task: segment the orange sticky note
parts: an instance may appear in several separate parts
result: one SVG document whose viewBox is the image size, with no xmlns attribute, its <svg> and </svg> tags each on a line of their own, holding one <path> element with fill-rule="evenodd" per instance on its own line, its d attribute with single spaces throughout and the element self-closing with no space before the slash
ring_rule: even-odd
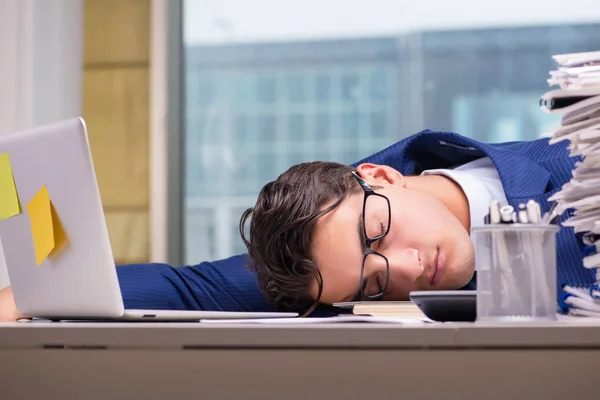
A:
<svg viewBox="0 0 600 400">
<path fill-rule="evenodd" d="M 43 186 L 27 205 L 30 221 L 36 257 L 36 263 L 38 266 L 53 252 L 60 249 L 67 242 L 66 235 L 50 199 L 47 187 Z"/>
<path fill-rule="evenodd" d="M 18 215 L 22 213 L 21 205 L 16 187 L 8 153 L 0 154 L 0 220 L 6 219 Z"/>
</svg>

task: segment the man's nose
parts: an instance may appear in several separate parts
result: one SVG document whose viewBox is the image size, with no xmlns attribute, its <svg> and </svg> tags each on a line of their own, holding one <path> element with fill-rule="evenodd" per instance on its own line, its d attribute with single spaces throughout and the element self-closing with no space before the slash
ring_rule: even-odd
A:
<svg viewBox="0 0 600 400">
<path fill-rule="evenodd" d="M 425 266 L 417 249 L 407 248 L 387 255 L 390 268 L 390 274 L 398 276 L 399 275 L 411 282 L 415 281 L 424 273 Z"/>
</svg>

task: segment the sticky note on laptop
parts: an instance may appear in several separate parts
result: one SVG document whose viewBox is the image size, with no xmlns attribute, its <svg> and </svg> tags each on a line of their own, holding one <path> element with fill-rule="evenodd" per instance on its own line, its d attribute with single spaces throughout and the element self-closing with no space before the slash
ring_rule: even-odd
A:
<svg viewBox="0 0 600 400">
<path fill-rule="evenodd" d="M 21 214 L 22 211 L 18 194 L 8 153 L 0 154 L 0 220 L 2 220 Z"/>
<path fill-rule="evenodd" d="M 36 265 L 40 265 L 50 254 L 59 250 L 67 241 L 66 235 L 52 203 L 46 186 L 43 186 L 27 205 L 29 215 L 36 258 Z"/>
</svg>

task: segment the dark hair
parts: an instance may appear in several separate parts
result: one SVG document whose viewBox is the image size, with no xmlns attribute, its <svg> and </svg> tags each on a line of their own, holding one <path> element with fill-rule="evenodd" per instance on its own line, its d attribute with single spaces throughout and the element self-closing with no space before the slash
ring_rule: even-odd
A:
<svg viewBox="0 0 600 400">
<path fill-rule="evenodd" d="M 266 184 L 260 192 L 255 206 L 246 210 L 242 215 L 239 229 L 250 258 L 249 268 L 256 272 L 260 288 L 268 300 L 281 309 L 303 312 L 307 315 L 318 305 L 322 291 L 322 277 L 317 265 L 313 260 L 312 247 L 312 238 L 317 219 L 334 209 L 350 194 L 360 192 L 360 187 L 352 176 L 353 167 L 333 162 L 309 162 L 293 166 L 273 181 Z M 317 299 L 311 298 L 310 291 L 315 280 L 318 286 Z M 250 218 L 249 238 L 245 236 L 244 227 Z"/>
</svg>

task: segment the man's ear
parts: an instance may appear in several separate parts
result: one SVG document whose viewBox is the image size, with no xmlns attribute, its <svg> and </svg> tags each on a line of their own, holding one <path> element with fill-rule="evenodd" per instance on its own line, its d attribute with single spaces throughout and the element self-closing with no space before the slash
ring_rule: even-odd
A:
<svg viewBox="0 0 600 400">
<path fill-rule="evenodd" d="M 406 179 L 400 172 L 393 168 L 385 165 L 380 165 L 369 163 L 364 163 L 357 166 L 357 173 L 368 183 L 372 185 L 380 184 L 384 182 L 393 185 L 399 185 L 405 188 L 406 184 Z"/>
</svg>

